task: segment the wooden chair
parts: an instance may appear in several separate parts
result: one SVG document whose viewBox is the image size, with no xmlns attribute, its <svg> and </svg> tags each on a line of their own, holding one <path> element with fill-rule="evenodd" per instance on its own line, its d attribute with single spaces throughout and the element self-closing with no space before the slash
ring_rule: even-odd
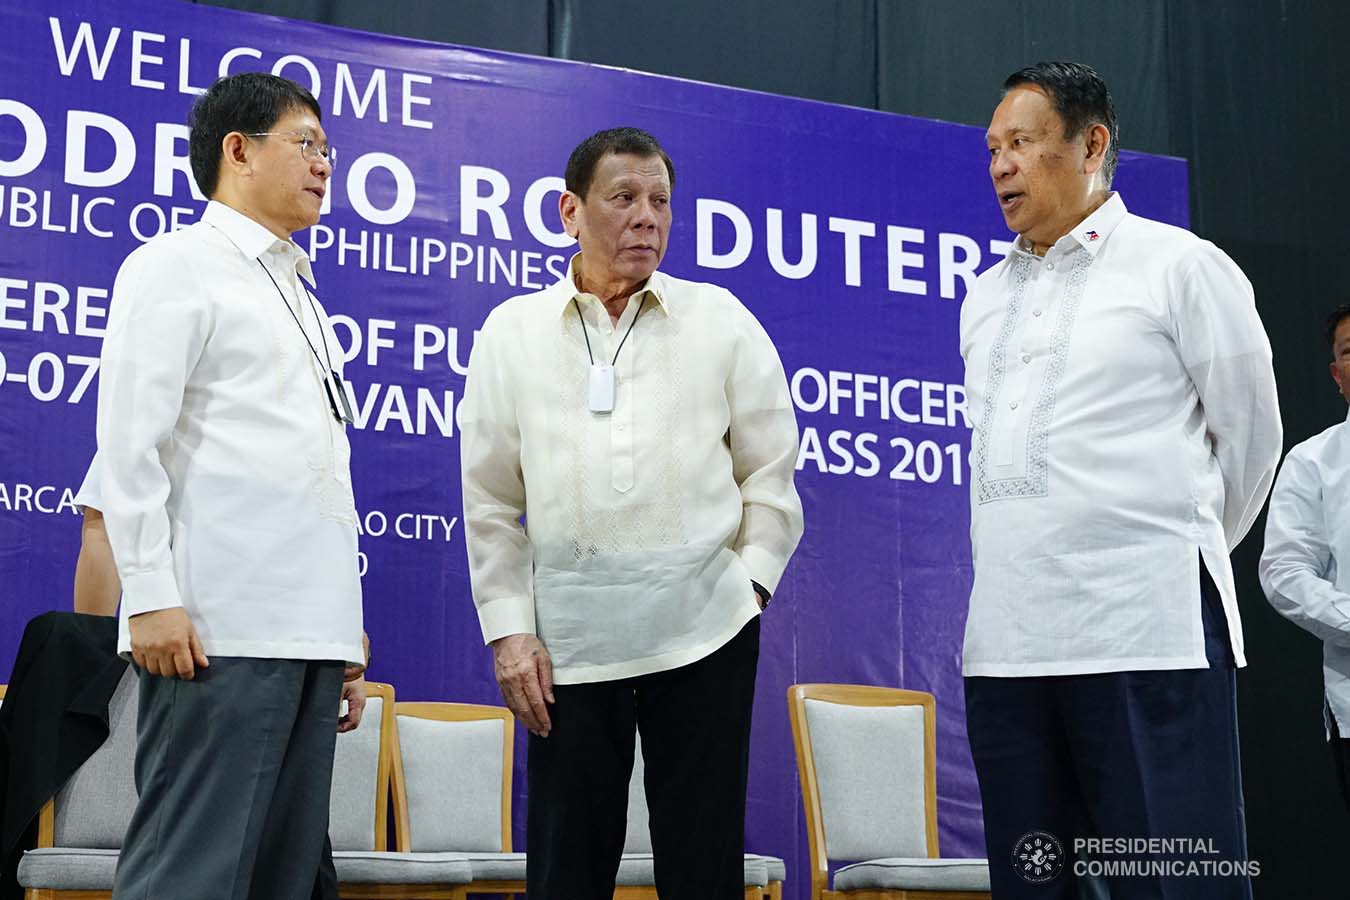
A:
<svg viewBox="0 0 1350 900">
<path fill-rule="evenodd" d="M 935 702 L 932 694 L 881 687 L 848 685 L 806 684 L 790 686 L 787 697 L 803 798 L 810 854 L 811 900 L 989 900 L 988 861 L 939 858 L 936 801 Z M 863 860 L 837 870 L 831 887 L 828 868 L 830 860 Z"/>
<path fill-rule="evenodd" d="M 624 850 L 617 876 L 617 885 L 613 900 L 657 900 L 654 876 L 652 847 L 649 826 L 649 815 L 644 784 L 645 765 L 639 737 L 635 748 L 634 763 L 629 789 L 628 818 Z M 744 900 L 781 899 L 784 866 L 781 859 L 746 853 L 744 861 Z M 777 875 L 777 880 L 771 877 L 771 871 Z"/>
<path fill-rule="evenodd" d="M 18 882 L 24 887 L 26 900 L 109 900 L 121 843 L 137 802 L 134 782 L 137 712 L 137 678 L 129 666 L 109 701 L 109 738 L 86 760 L 56 796 L 45 804 L 39 815 L 37 846 L 24 854 L 18 867 Z"/>
<path fill-rule="evenodd" d="M 393 765 L 394 822 L 398 849 L 418 858 L 452 854 L 469 859 L 474 873 L 467 893 L 516 893 L 525 891 L 525 854 L 511 852 L 511 788 L 515 718 L 505 708 L 453 703 L 401 703 L 396 704 L 396 747 Z M 630 794 L 628 851 L 620 862 L 616 900 L 656 900 L 639 751 Z M 748 858 L 747 865 L 758 874 L 746 897 L 761 900 L 765 889 L 765 863 L 757 857 Z"/>
<path fill-rule="evenodd" d="M 366 682 L 367 701 L 361 724 L 356 730 L 338 736 L 335 752 L 333 785 L 331 794 L 330 837 L 345 847 L 355 844 L 364 849 L 383 851 L 387 849 L 389 797 L 393 759 L 395 690 L 388 683 Z M 351 797 L 350 807 L 344 803 L 344 795 Z"/>
<path fill-rule="evenodd" d="M 420 855 L 453 854 L 468 860 L 473 872 L 466 893 L 511 895 L 525 891 L 525 854 L 512 852 L 511 794 L 514 753 L 515 718 L 505 707 L 445 702 L 401 702 L 396 705 L 395 751 L 393 762 L 393 796 L 397 850 Z"/>
<path fill-rule="evenodd" d="M 387 850 L 388 812 L 398 751 L 395 693 L 391 684 L 367 683 L 367 704 L 359 728 L 338 736 L 330 811 L 330 835 L 341 897 L 359 900 L 463 900 L 473 871 L 466 859 L 422 855 Z M 396 839 L 400 812 L 395 807 Z"/>
</svg>

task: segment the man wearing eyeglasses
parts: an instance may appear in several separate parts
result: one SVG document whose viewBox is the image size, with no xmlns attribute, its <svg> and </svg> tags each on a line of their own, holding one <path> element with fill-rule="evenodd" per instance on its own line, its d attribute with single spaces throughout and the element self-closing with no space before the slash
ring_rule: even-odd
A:
<svg viewBox="0 0 1350 900">
<path fill-rule="evenodd" d="M 306 897 L 314 886 L 326 832 L 337 714 L 345 664 L 363 665 L 361 596 L 340 352 L 314 288 L 310 263 L 290 235 L 317 222 L 334 161 L 316 101 L 305 89 L 275 76 L 251 73 L 222 78 L 198 100 L 191 114 L 190 158 L 195 179 L 210 202 L 198 224 L 154 239 L 130 254 L 117 275 L 102 356 L 97 428 L 105 524 L 123 588 L 118 651 L 131 657 L 139 671 L 138 804 L 124 841 L 114 887 L 116 900 Z"/>
</svg>

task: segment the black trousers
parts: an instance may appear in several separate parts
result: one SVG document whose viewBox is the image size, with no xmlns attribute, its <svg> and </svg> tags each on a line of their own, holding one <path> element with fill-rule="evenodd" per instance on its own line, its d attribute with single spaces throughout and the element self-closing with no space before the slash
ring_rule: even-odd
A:
<svg viewBox="0 0 1350 900">
<path fill-rule="evenodd" d="M 1329 745 L 1337 781 L 1348 809 L 1350 809 L 1350 740 L 1340 734 L 1337 722 L 1328 708 L 1326 713 L 1330 728 L 1330 740 Z"/>
<path fill-rule="evenodd" d="M 965 681 L 968 731 L 982 798 L 993 897 L 997 900 L 1068 900 L 1089 894 L 1089 876 L 1102 874 L 1114 900 L 1145 898 L 1204 900 L 1251 900 L 1250 879 L 1245 876 L 1247 856 L 1235 699 L 1235 671 L 1218 591 L 1202 565 L 1201 601 L 1209 669 L 1123 672 L 1075 676 L 1012 678 L 971 677 Z M 1124 838 L 1203 839 L 1209 842 L 1199 853 L 1179 844 L 1165 850 L 1075 853 L 1076 838 Z M 1046 832 L 1058 841 L 1059 866 L 1036 840 Z M 1093 869 L 1087 864 L 1123 866 L 1132 862 L 1143 869 Z"/>
<path fill-rule="evenodd" d="M 657 892 L 663 900 L 730 900 L 744 896 L 744 820 L 751 714 L 759 647 L 758 616 L 725 645 L 703 659 L 676 669 L 616 681 L 555 686 L 549 737 L 528 737 L 527 893 L 531 900 L 610 900 L 625 838 L 628 791 L 634 756 L 635 730 L 641 732 Z"/>
</svg>

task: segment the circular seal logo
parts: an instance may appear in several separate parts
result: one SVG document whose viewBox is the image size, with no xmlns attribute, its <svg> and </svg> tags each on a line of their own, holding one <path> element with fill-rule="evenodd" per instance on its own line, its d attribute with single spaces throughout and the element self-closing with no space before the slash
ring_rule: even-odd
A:
<svg viewBox="0 0 1350 900">
<path fill-rule="evenodd" d="M 1045 831 L 1030 831 L 1019 838 L 1015 843 L 1012 855 L 1013 868 L 1023 880 L 1033 884 L 1041 884 L 1051 881 L 1061 873 L 1065 864 L 1063 847 L 1057 838 Z"/>
</svg>

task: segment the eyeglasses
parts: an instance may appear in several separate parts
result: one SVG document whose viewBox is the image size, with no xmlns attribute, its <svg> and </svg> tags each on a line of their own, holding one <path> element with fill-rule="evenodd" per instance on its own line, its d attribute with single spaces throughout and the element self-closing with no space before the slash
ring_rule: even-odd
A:
<svg viewBox="0 0 1350 900">
<path fill-rule="evenodd" d="M 258 133 L 249 133 L 245 136 L 253 137 L 274 136 L 291 136 L 299 138 L 298 142 L 302 158 L 311 161 L 321 160 L 327 163 L 331 171 L 336 168 L 336 160 L 335 149 L 331 144 L 319 146 L 314 139 L 300 132 L 262 132 Z"/>
</svg>

